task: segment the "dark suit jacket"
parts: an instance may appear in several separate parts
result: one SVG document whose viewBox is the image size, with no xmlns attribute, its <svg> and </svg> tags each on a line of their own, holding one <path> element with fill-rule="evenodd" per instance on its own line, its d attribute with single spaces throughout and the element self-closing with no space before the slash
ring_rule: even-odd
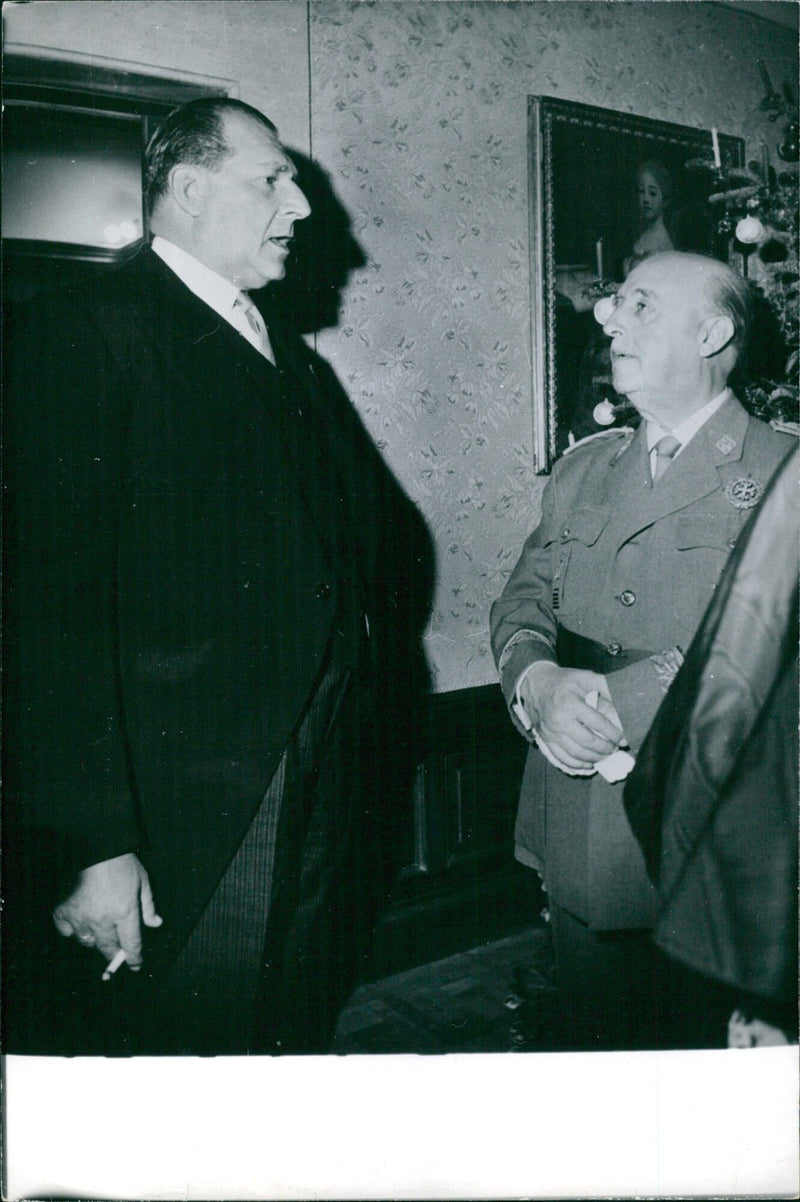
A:
<svg viewBox="0 0 800 1202">
<path fill-rule="evenodd" d="M 43 855 L 64 889 L 72 872 L 133 849 L 147 865 L 164 925 L 153 953 L 170 959 L 181 946 L 241 841 L 283 751 L 312 693 L 333 641 L 340 661 L 365 673 L 368 613 L 374 642 L 396 601 L 397 581 L 380 534 L 387 517 L 380 465 L 356 420 L 319 381 L 310 354 L 273 334 L 277 371 L 147 249 L 119 271 L 75 292 L 37 300 L 12 316 L 8 341 L 5 417 L 5 775 L 12 871 Z"/>
<path fill-rule="evenodd" d="M 625 807 L 659 893 L 655 940 L 669 955 L 704 975 L 745 992 L 790 1004 L 797 994 L 798 588 L 798 543 L 800 528 L 796 489 L 799 452 L 795 451 L 775 478 L 766 499 L 732 557 L 684 663 L 657 716 L 625 789 Z"/>
</svg>

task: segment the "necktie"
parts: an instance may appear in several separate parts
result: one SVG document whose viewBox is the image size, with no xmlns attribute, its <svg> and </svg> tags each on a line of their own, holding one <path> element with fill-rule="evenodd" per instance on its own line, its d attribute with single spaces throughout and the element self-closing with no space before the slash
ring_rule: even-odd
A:
<svg viewBox="0 0 800 1202">
<path fill-rule="evenodd" d="M 654 445 L 655 459 L 653 467 L 653 483 L 657 482 L 666 470 L 681 446 L 681 442 L 672 435 L 665 435 Z"/>
<path fill-rule="evenodd" d="M 274 357 L 266 328 L 260 314 L 250 298 L 241 293 L 234 303 L 234 310 L 243 314 L 252 336 L 248 338 L 260 353 L 274 364 Z M 240 327 L 243 333 L 248 336 L 244 328 Z"/>
</svg>

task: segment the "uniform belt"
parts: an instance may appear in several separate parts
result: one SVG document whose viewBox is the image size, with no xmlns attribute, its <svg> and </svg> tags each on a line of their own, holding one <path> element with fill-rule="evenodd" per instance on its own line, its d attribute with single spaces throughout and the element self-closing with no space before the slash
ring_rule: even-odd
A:
<svg viewBox="0 0 800 1202">
<path fill-rule="evenodd" d="M 605 675 L 621 669 L 632 663 L 649 657 L 653 652 L 638 649 L 624 648 L 617 642 L 602 643 L 571 631 L 559 624 L 557 629 L 556 654 L 558 664 L 562 667 L 590 670 Z"/>
</svg>

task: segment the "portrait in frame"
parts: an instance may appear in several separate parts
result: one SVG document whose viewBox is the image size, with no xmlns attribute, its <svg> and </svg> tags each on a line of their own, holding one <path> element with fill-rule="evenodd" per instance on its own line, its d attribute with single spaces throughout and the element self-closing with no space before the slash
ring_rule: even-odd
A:
<svg viewBox="0 0 800 1202">
<path fill-rule="evenodd" d="M 613 425 L 630 424 L 637 416 L 611 388 L 606 340 L 592 310 L 599 299 L 614 292 L 632 266 L 648 254 L 672 248 L 727 258 L 729 236 L 719 228 L 722 213 L 708 201 L 717 188 L 721 170 L 743 166 L 744 139 L 549 97 L 530 96 L 528 107 L 534 456 L 535 472 L 545 474 L 570 443 Z"/>
</svg>

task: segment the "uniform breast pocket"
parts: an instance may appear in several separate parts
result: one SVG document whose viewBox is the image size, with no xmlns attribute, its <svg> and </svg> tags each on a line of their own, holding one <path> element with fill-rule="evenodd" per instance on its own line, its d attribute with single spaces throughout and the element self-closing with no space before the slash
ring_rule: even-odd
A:
<svg viewBox="0 0 800 1202">
<path fill-rule="evenodd" d="M 609 520 L 609 514 L 603 509 L 579 508 L 565 516 L 559 529 L 555 530 L 548 542 L 553 561 L 552 606 L 554 613 L 559 617 L 571 614 L 585 601 L 592 588 L 592 575 L 597 573 L 596 546 Z"/>
<path fill-rule="evenodd" d="M 736 544 L 740 526 L 737 514 L 730 517 L 695 516 L 679 519 L 676 529 L 675 543 L 678 577 L 706 605 L 729 556 Z M 677 593 L 684 592 L 678 588 Z"/>
</svg>

